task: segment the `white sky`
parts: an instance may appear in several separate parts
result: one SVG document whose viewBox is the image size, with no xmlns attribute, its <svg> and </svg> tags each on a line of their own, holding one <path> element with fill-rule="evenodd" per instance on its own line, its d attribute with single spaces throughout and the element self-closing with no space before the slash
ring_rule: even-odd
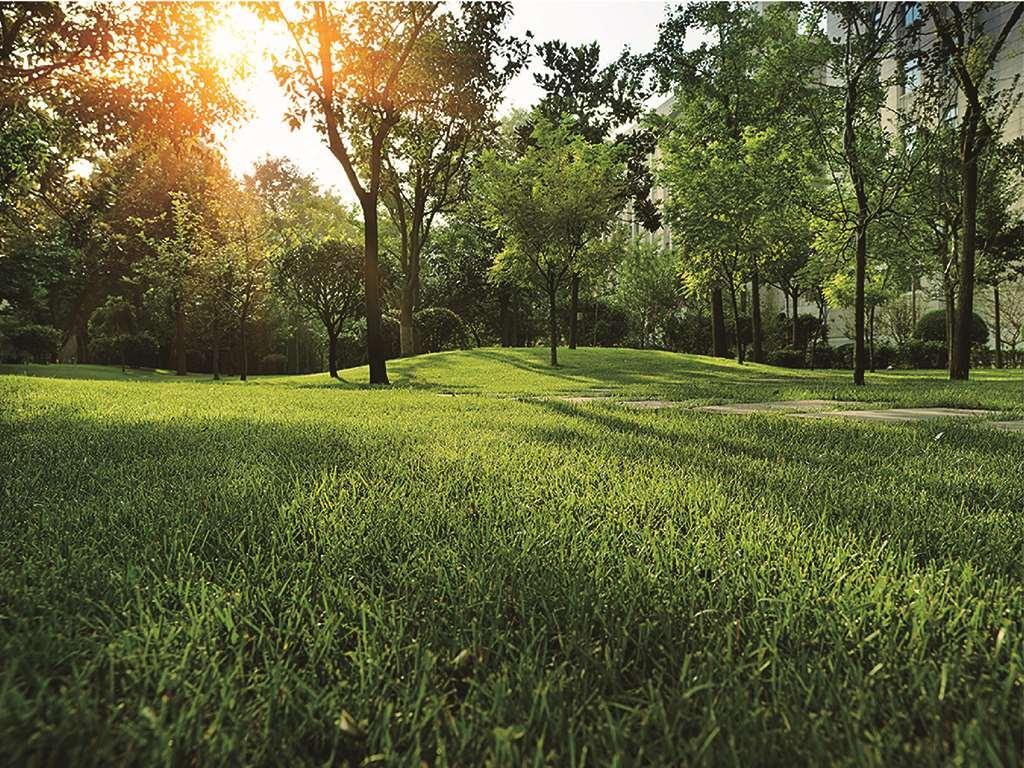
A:
<svg viewBox="0 0 1024 768">
<path fill-rule="evenodd" d="M 256 56 L 250 78 L 238 85 L 238 93 L 248 104 L 252 113 L 247 120 L 223 137 L 228 163 L 237 176 L 248 172 L 254 163 L 267 154 L 287 157 L 300 169 L 315 176 L 320 183 L 350 200 L 355 199 L 341 168 L 314 130 L 309 125 L 297 131 L 290 130 L 282 119 L 288 103 L 271 73 L 269 58 Z M 523 0 L 515 3 L 509 31 L 521 36 L 528 30 L 533 31 L 535 43 L 558 38 L 572 44 L 598 41 L 604 62 L 613 60 L 627 43 L 637 53 L 652 49 L 657 37 L 657 26 L 664 14 L 664 3 L 659 0 Z M 528 70 L 509 85 L 504 108 L 530 107 L 540 95 Z M 241 33 L 256 23 L 248 14 L 239 12 L 233 21 Z M 227 29 L 220 31 L 219 46 L 229 51 L 238 39 Z"/>
</svg>

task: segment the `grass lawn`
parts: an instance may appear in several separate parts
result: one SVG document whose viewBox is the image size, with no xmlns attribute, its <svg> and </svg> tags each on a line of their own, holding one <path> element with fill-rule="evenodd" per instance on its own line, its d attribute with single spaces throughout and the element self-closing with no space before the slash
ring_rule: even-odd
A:
<svg viewBox="0 0 1024 768">
<path fill-rule="evenodd" d="M 0 764 L 203 764 L 566 765 L 1021 764 L 1024 753 L 1024 436 L 955 421 L 894 425 L 668 411 L 632 412 L 610 401 L 576 405 L 535 396 L 606 391 L 618 398 L 653 397 L 702 403 L 822 397 L 884 404 L 989 407 L 1024 416 L 1023 372 L 978 372 L 969 383 L 949 384 L 938 371 L 870 374 L 865 389 L 849 386 L 849 372 L 800 372 L 657 352 L 561 349 L 563 368 L 547 370 L 544 350 L 485 349 L 393 361 L 391 389 L 362 387 L 366 370 L 302 377 L 255 377 L 247 384 L 82 366 L 0 366 L 0 410 Z"/>
</svg>

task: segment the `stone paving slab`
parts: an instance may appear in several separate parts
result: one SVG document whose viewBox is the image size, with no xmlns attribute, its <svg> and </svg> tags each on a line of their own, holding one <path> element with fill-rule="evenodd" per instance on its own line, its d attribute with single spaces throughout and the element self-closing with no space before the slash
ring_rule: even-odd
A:
<svg viewBox="0 0 1024 768">
<path fill-rule="evenodd" d="M 1024 420 L 1018 421 L 998 421 L 992 422 L 992 426 L 1004 430 L 1014 432 L 1020 432 L 1024 433 Z"/>
<path fill-rule="evenodd" d="M 704 406 L 695 409 L 701 411 L 732 414 L 746 414 L 779 412 L 790 413 L 799 413 L 813 411 L 817 411 L 854 405 L 855 403 L 848 401 L 810 399 L 808 400 L 800 400 L 748 403 L 740 403 Z"/>
<path fill-rule="evenodd" d="M 938 408 L 899 408 L 855 410 L 838 410 L 809 413 L 798 413 L 792 414 L 800 418 L 837 418 L 888 423 L 915 422 L 941 418 L 975 418 L 996 415 L 995 411 L 936 407 Z"/>
<path fill-rule="evenodd" d="M 634 400 L 630 401 L 623 401 L 621 406 L 635 410 L 656 410 L 661 409 L 683 407 L 685 403 L 676 401 L 658 400 Z"/>
<path fill-rule="evenodd" d="M 575 405 L 606 401 L 612 399 L 612 395 L 581 395 L 579 396 L 567 396 L 556 398 L 561 401 Z"/>
</svg>

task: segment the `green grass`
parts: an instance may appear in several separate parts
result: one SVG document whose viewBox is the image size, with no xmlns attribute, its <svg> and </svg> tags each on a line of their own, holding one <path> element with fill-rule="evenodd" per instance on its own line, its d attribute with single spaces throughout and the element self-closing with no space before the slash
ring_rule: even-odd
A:
<svg viewBox="0 0 1024 768">
<path fill-rule="evenodd" d="M 937 373 L 879 373 L 860 391 L 847 386 L 847 372 L 797 372 L 653 352 L 564 350 L 564 368 L 546 370 L 542 350 L 481 350 L 394 361 L 390 390 L 364 387 L 365 371 L 345 371 L 342 384 L 317 376 L 217 383 L 156 373 L 118 381 L 120 370 L 49 366 L 0 380 L 0 764 L 150 764 L 621 765 L 715 764 L 1020 765 L 1024 746 L 1024 436 L 953 421 L 900 425 L 805 421 L 775 415 L 736 417 L 687 411 L 631 412 L 610 401 L 577 406 L 532 396 L 611 389 L 617 397 L 653 396 L 697 402 L 834 396 L 881 403 L 1021 408 L 1021 372 L 982 372 L 967 384 L 950 385 Z"/>
</svg>

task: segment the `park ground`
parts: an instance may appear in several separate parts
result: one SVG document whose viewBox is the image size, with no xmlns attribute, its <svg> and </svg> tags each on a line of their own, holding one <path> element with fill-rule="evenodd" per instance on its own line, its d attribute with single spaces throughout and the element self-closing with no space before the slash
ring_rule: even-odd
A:
<svg viewBox="0 0 1024 768">
<path fill-rule="evenodd" d="M 392 361 L 390 389 L 364 387 L 365 371 L 233 382 L 86 366 L 2 367 L 0 392 L 0 763 L 461 765 L 1016 765 L 1024 757 L 1024 435 L 997 431 L 978 420 L 885 424 L 705 413 L 685 408 L 632 411 L 618 401 L 648 398 L 702 404 L 816 398 L 889 405 L 988 408 L 1024 418 L 1022 371 L 978 371 L 968 383 L 948 383 L 939 372 L 879 372 L 855 389 L 844 371 L 795 371 L 659 352 L 563 349 L 560 369 L 546 368 L 544 350 L 483 349 Z M 569 394 L 610 398 L 568 403 Z"/>
</svg>

